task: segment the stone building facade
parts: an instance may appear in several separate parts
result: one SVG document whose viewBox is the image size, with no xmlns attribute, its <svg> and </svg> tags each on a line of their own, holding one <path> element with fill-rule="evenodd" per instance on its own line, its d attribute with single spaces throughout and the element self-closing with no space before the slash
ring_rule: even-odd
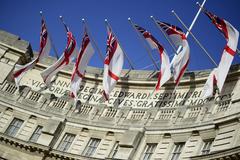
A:
<svg viewBox="0 0 240 160">
<path fill-rule="evenodd" d="M 151 94 L 157 79 L 157 71 L 124 70 L 121 77 L 122 77 L 111 95 L 109 102 L 104 102 L 101 97 L 102 85 L 102 69 L 89 67 L 79 93 L 80 102 L 77 109 L 73 107 L 73 101 L 68 95 L 69 86 L 72 64 L 57 75 L 53 84 L 49 89 L 45 87 L 40 77 L 40 72 L 56 60 L 52 57 L 47 58 L 24 76 L 19 89 L 14 84 L 12 74 L 15 64 L 24 64 L 30 61 L 31 56 L 37 55 L 32 51 L 30 44 L 16 36 L 0 30 L 0 66 L 1 70 L 0 83 L 0 159 L 7 160 L 28 160 L 79 159 L 83 160 L 92 159 L 151 160 L 224 160 L 240 160 L 240 65 L 232 66 L 221 94 L 216 91 L 214 96 L 205 100 L 200 97 L 203 86 L 211 70 L 189 72 L 185 74 L 179 86 L 174 90 L 173 81 L 168 82 L 159 92 Z"/>
</svg>

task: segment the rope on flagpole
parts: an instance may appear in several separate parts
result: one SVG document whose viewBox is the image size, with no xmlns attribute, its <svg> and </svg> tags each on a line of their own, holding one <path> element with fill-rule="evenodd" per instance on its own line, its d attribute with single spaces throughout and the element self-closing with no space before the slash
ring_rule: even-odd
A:
<svg viewBox="0 0 240 160">
<path fill-rule="evenodd" d="M 153 21 L 154 23 L 160 31 L 161 31 L 165 38 L 171 46 L 175 53 L 178 54 L 176 47 L 174 46 L 172 41 L 171 40 L 166 34 L 163 30 L 158 24 L 156 20 L 153 16 L 150 16 L 150 17 Z"/>
<path fill-rule="evenodd" d="M 85 19 L 83 17 L 82 22 L 86 29 L 86 31 L 90 38 L 93 43 L 94 47 L 96 48 L 97 52 L 98 53 L 100 58 L 102 61 L 103 63 L 104 61 L 104 57 L 101 51 L 95 42 L 95 41 L 91 34 L 87 23 Z"/>
<path fill-rule="evenodd" d="M 210 59 L 213 64 L 217 67 L 217 65 L 213 58 L 212 58 L 208 52 L 199 41 L 194 35 L 188 28 L 185 24 L 176 13 L 173 9 L 172 12 L 174 15 L 184 27 L 191 35 L 194 39 L 196 42 L 200 47 L 206 54 Z"/>
<path fill-rule="evenodd" d="M 132 70 L 133 69 L 134 69 L 133 65 L 131 61 L 123 49 L 121 45 L 119 40 L 118 39 L 116 35 L 112 29 L 110 25 L 107 20 L 106 18 L 105 20 L 105 24 L 109 27 L 116 38 L 118 42 L 121 47 L 124 54 Z"/>
<path fill-rule="evenodd" d="M 56 58 L 59 59 L 59 57 L 55 46 L 51 37 L 49 30 L 47 30 L 49 37 L 50 42 L 51 40 L 51 45 L 54 51 Z M 45 24 L 47 29 L 47 26 L 44 16 L 43 17 L 43 13 L 44 12 L 40 11 L 40 15 L 45 22 Z"/>
<path fill-rule="evenodd" d="M 145 43 L 143 38 L 141 34 L 140 36 L 140 34 L 136 29 L 131 19 L 132 18 L 128 18 L 128 20 L 130 24 L 138 36 L 138 37 L 142 43 L 148 54 L 156 69 L 159 70 L 159 68 L 153 57 L 151 52 L 149 48 L 150 47 L 145 44 L 147 43 Z"/>
<path fill-rule="evenodd" d="M 200 12 L 202 10 L 207 10 L 203 7 L 204 6 L 199 4 L 201 3 L 197 2 L 195 3 L 199 6 L 200 10 L 199 8 Z M 240 50 L 237 48 L 236 50 L 239 56 L 240 56 Z M 224 37 L 224 35 L 222 33 L 221 35 Z"/>
</svg>

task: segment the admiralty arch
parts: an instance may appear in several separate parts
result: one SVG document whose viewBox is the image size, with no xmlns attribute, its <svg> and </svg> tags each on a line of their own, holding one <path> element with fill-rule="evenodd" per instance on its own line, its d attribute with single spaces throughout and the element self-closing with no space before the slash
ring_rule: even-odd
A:
<svg viewBox="0 0 240 160">
<path fill-rule="evenodd" d="M 216 91 L 213 97 L 206 99 L 201 99 L 200 94 L 211 70 L 205 70 L 186 73 L 175 91 L 173 87 L 173 80 L 166 83 L 162 89 L 153 95 L 151 93 L 157 80 L 157 71 L 124 70 L 118 83 L 111 95 L 109 102 L 104 102 L 101 97 L 102 87 L 102 78 L 103 70 L 99 68 L 88 67 L 84 81 L 80 88 L 78 108 L 73 107 L 73 101 L 68 95 L 72 64 L 57 74 L 54 84 L 49 88 L 45 88 L 39 73 L 54 62 L 57 58 L 49 57 L 42 63 L 38 63 L 35 68 L 27 72 L 21 81 L 20 88 L 15 85 L 12 74 L 15 64 L 24 64 L 30 61 L 30 58 L 37 55 L 31 48 L 30 43 L 21 39 L 17 36 L 1 30 L 0 35 L 0 123 L 0 159 L 7 160 L 42 160 L 63 159 L 74 160 L 97 159 L 146 160 L 150 159 L 159 160 L 240 160 L 240 64 L 232 65 L 221 94 Z"/>
</svg>

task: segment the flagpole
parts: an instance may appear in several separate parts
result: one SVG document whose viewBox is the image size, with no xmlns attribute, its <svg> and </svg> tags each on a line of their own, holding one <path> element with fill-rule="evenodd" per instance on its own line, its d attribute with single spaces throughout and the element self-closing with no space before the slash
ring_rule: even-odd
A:
<svg viewBox="0 0 240 160">
<path fill-rule="evenodd" d="M 187 27 L 176 13 L 173 9 L 172 12 L 174 15 L 184 27 L 194 39 L 196 42 L 200 47 L 206 54 L 210 59 L 213 64 L 217 67 L 217 65 L 215 61 L 214 60 L 203 46 L 194 35 Z"/>
<path fill-rule="evenodd" d="M 121 47 L 123 52 L 126 57 L 127 60 L 132 70 L 133 69 L 135 68 L 133 66 L 132 63 L 127 55 L 123 49 L 121 45 L 119 40 L 118 39 L 116 35 L 112 29 L 110 25 L 107 20 L 108 19 L 105 19 L 105 23 L 111 30 L 115 36 L 118 42 Z"/>
<path fill-rule="evenodd" d="M 201 11 L 201 9 L 199 9 L 192 22 L 188 30 L 187 31 L 185 37 L 186 35 L 186 39 L 187 38 L 195 23 Z M 207 0 L 204 0 L 202 4 L 200 5 L 203 7 L 206 1 Z M 177 51 L 177 53 L 181 50 L 181 46 L 180 46 Z M 211 59 L 211 58 L 210 57 L 210 59 Z"/>
<path fill-rule="evenodd" d="M 63 24 L 66 31 L 67 32 L 69 32 L 69 28 L 68 27 L 63 19 L 63 16 L 59 16 L 60 19 Z M 57 75 L 58 77 L 59 72 L 56 74 L 56 76 L 54 80 L 55 82 Z"/>
<path fill-rule="evenodd" d="M 97 49 L 97 53 L 98 53 L 100 58 L 102 61 L 103 63 L 104 61 L 104 57 L 101 51 L 95 42 L 95 41 L 91 35 L 88 25 L 85 19 L 83 17 L 82 22 L 86 29 L 86 31 L 90 38 L 93 43 L 94 47 Z"/>
<path fill-rule="evenodd" d="M 145 44 L 147 43 L 145 43 L 143 38 L 141 34 L 140 36 L 140 34 L 136 29 L 132 21 L 131 22 L 131 18 L 128 18 L 128 20 L 130 24 L 138 36 L 139 39 L 142 43 L 148 54 L 156 69 L 159 70 L 159 68 L 155 61 L 149 48 L 150 47 Z"/>
<path fill-rule="evenodd" d="M 187 38 L 189 34 L 193 27 L 193 26 L 195 23 L 201 11 L 201 9 L 200 7 L 195 17 L 194 16 L 194 20 L 193 20 L 191 25 L 190 26 L 188 30 L 190 31 L 187 31 L 186 36 Z M 201 5 L 202 8 L 205 4 L 206 2 L 206 0 L 204 0 L 202 4 Z"/>
<path fill-rule="evenodd" d="M 59 59 L 59 57 L 55 46 L 51 37 L 49 30 L 47 30 L 47 31 L 49 35 L 49 40 L 51 41 L 51 45 L 54 51 L 56 58 Z M 43 13 L 44 12 L 40 11 L 40 15 L 45 22 L 46 27 L 47 29 L 47 25 L 45 19 L 43 15 Z"/>
<path fill-rule="evenodd" d="M 63 19 L 63 16 L 59 16 L 60 19 L 63 24 L 66 31 L 67 32 L 69 32 L 69 28 L 68 27 Z"/>
<path fill-rule="evenodd" d="M 202 11 L 200 10 L 205 10 L 205 9 L 202 4 L 201 6 L 198 1 L 197 3 L 196 1 L 196 4 L 201 8 L 198 10 Z M 236 50 L 239 56 L 240 56 L 240 50 L 237 48 Z M 224 35 L 222 33 L 221 35 L 224 37 Z"/>
<path fill-rule="evenodd" d="M 156 20 L 153 16 L 150 16 L 150 17 L 153 21 L 154 23 L 157 27 L 162 33 L 167 41 L 168 41 L 171 46 L 176 54 L 178 54 L 176 47 L 174 46 L 172 41 L 171 40 L 166 34 L 161 27 L 160 28 Z"/>
</svg>

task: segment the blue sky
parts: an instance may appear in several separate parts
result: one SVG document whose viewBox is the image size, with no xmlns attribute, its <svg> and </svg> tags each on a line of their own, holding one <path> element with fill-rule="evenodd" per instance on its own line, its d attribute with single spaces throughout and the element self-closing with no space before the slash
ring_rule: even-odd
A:
<svg viewBox="0 0 240 160">
<path fill-rule="evenodd" d="M 151 32 L 167 50 L 168 54 L 172 59 L 173 50 L 149 17 L 152 15 L 157 19 L 176 25 L 186 31 L 176 18 L 172 15 L 171 10 L 175 11 L 189 27 L 198 9 L 194 0 L 105 0 L 40 0 L 1 0 L 0 13 L 0 29 L 7 31 L 20 36 L 21 38 L 30 42 L 34 50 L 38 50 L 39 46 L 40 20 L 39 11 L 42 10 L 47 22 L 48 29 L 52 37 L 55 46 L 59 54 L 61 54 L 66 44 L 66 33 L 59 19 L 61 14 L 77 39 L 79 46 L 81 41 L 83 28 L 81 20 L 83 18 L 87 19 L 91 33 L 100 49 L 105 56 L 107 34 L 104 19 L 107 18 L 119 40 L 123 48 L 134 64 L 135 69 L 141 69 L 152 64 L 147 52 L 133 29 L 126 18 L 130 17 L 136 23 Z M 225 40 L 205 15 L 201 13 L 192 31 L 218 64 L 225 44 Z M 236 28 L 240 31 L 240 16 L 239 12 L 240 0 L 207 0 L 205 7 L 217 15 L 229 21 Z M 214 66 L 209 59 L 196 43 L 191 36 L 188 37 L 191 51 L 191 57 L 188 70 L 197 70 L 213 68 Z M 99 67 L 103 68 L 103 64 L 97 53 L 96 53 L 90 62 L 91 66 Z M 236 55 L 233 63 L 240 63 L 240 57 Z M 158 54 L 153 51 L 153 55 L 156 61 L 159 59 Z M 126 59 L 124 68 L 130 68 Z M 155 69 L 152 65 L 146 69 Z M 202 4 L 202 0 L 198 1 Z M 51 55 L 54 55 L 52 50 Z"/>
</svg>

